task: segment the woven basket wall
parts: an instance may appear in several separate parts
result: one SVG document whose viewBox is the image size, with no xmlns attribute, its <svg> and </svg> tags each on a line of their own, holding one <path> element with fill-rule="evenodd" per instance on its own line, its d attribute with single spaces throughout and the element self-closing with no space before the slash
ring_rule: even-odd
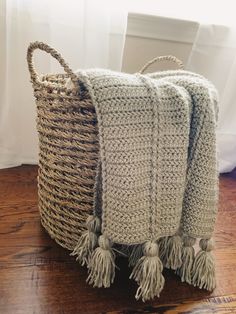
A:
<svg viewBox="0 0 236 314">
<path fill-rule="evenodd" d="M 68 249 L 73 249 L 84 227 L 87 215 L 91 213 L 93 209 L 93 196 L 98 153 L 97 121 L 95 114 L 95 110 L 90 98 L 84 86 L 78 83 L 78 79 L 73 73 L 60 55 L 53 49 L 47 45 L 39 42 L 31 43 L 28 49 L 27 59 L 37 107 L 37 125 L 39 140 L 39 157 L 38 186 L 39 208 L 42 224 L 52 238 L 62 246 Z M 59 74 L 40 76 L 35 72 L 33 61 L 33 53 L 35 49 L 40 49 L 50 54 L 59 61 L 67 74 Z M 74 84 L 74 89 L 65 88 L 66 80 L 70 77 Z"/>
<path fill-rule="evenodd" d="M 39 138 L 39 160 L 38 183 L 39 208 L 42 224 L 53 239 L 62 246 L 71 250 L 75 247 L 80 235 L 84 229 L 86 217 L 93 212 L 93 199 L 95 184 L 96 169 L 98 165 L 99 148 L 97 123 L 95 110 L 88 92 L 58 52 L 46 44 L 39 42 L 30 43 L 27 53 L 27 60 L 37 106 L 37 126 Z M 60 63 L 66 74 L 38 75 L 35 69 L 33 61 L 33 53 L 37 48 L 48 53 Z M 143 66 L 139 73 L 144 72 L 149 66 L 158 61 L 170 61 L 176 63 L 179 68 L 183 68 L 183 63 L 174 56 L 160 56 L 153 59 Z M 66 83 L 70 77 L 73 87 L 68 88 Z"/>
</svg>

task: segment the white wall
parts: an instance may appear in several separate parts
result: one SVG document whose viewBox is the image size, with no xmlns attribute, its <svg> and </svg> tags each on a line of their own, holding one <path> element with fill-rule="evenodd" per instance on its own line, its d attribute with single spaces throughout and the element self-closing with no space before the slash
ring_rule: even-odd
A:
<svg viewBox="0 0 236 314">
<path fill-rule="evenodd" d="M 174 55 L 186 64 L 198 27 L 198 23 L 190 21 L 173 19 L 155 16 L 135 14 L 129 14 L 126 39 L 123 60 L 122 71 L 132 73 L 139 71 L 145 63 L 156 56 L 165 55 Z M 174 68 L 175 65 L 164 62 L 160 64 L 155 64 L 150 67 L 149 72 L 162 69 Z"/>
</svg>

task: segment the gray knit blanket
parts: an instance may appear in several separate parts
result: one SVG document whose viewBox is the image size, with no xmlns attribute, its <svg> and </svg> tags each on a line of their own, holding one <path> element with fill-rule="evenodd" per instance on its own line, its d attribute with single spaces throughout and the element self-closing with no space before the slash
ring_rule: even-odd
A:
<svg viewBox="0 0 236 314">
<path fill-rule="evenodd" d="M 115 258 L 118 252 L 128 255 L 130 267 L 134 267 L 130 277 L 137 281 L 139 286 L 135 298 L 145 301 L 159 295 L 164 285 L 163 266 L 174 270 L 184 281 L 199 287 L 211 290 L 215 287 L 215 273 L 214 262 L 211 252 L 213 246 L 211 238 L 216 220 L 218 197 L 218 169 L 216 143 L 216 129 L 218 110 L 218 97 L 214 86 L 207 80 L 201 76 L 184 70 L 159 72 L 147 75 L 119 73 L 105 70 L 78 71 L 78 78 L 88 91 L 95 107 L 98 123 L 100 151 L 100 156 L 98 164 L 94 200 L 94 215 L 87 218 L 87 230 L 81 237 L 73 253 L 81 263 L 87 265 L 89 273 L 88 282 L 98 287 L 109 287 L 115 276 Z M 196 254 L 194 247 L 197 238 L 199 238 L 200 251 Z"/>
</svg>

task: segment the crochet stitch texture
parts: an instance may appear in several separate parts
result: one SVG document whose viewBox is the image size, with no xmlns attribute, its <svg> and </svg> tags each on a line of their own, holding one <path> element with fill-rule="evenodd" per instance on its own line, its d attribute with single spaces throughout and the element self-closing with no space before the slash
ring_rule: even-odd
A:
<svg viewBox="0 0 236 314">
<path fill-rule="evenodd" d="M 88 262 L 89 273 L 88 282 L 99 287 L 109 287 L 114 279 L 115 251 L 113 250 L 114 244 L 121 244 L 127 247 L 134 270 L 130 277 L 135 279 L 139 286 L 136 297 L 145 301 L 159 295 L 164 285 L 164 279 L 161 273 L 163 266 L 174 269 L 180 276 L 183 281 L 211 290 L 215 287 L 214 263 L 210 252 L 212 248 L 211 238 L 216 218 L 218 199 L 218 171 L 216 141 L 216 130 L 218 110 L 218 97 L 214 86 L 202 76 L 183 70 L 157 72 L 149 75 L 118 73 L 106 70 L 87 70 L 77 72 L 79 81 L 83 83 L 89 92 L 96 110 L 98 122 L 100 152 L 94 201 L 94 215 L 87 223 L 88 231 L 73 252 L 82 263 Z M 196 255 L 193 248 L 196 238 L 200 238 L 200 252 Z M 101 227 L 97 227 L 99 219 Z"/>
</svg>

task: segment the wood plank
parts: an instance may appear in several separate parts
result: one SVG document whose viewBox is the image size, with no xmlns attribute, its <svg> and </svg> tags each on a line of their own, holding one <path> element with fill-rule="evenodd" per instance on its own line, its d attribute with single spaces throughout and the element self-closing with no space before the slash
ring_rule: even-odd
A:
<svg viewBox="0 0 236 314">
<path fill-rule="evenodd" d="M 49 313 L 125 313 L 199 313 L 236 313 L 236 178 L 234 174 L 221 176 L 220 183 L 220 202 L 215 234 L 216 249 L 214 253 L 216 259 L 217 277 L 217 287 L 214 292 L 210 293 L 180 282 L 179 278 L 172 271 L 164 270 L 166 284 L 160 298 L 153 301 L 144 303 L 135 301 L 134 296 L 137 287 L 135 283 L 128 279 L 130 271 L 124 258 L 118 260 L 119 269 L 117 273 L 114 285 L 109 289 L 95 289 L 86 284 L 86 269 L 78 265 L 68 252 L 55 243 L 48 235 L 40 225 L 40 219 L 37 207 L 37 185 L 36 181 L 37 167 L 33 166 L 23 166 L 15 168 L 0 170 L 0 313 L 6 314 Z"/>
<path fill-rule="evenodd" d="M 133 311 L 133 310 L 126 309 L 125 311 L 111 311 L 105 313 L 107 314 L 124 314 L 124 313 L 128 314 L 151 313 L 157 313 L 162 314 L 160 313 L 171 314 L 179 314 L 177 313 L 186 314 L 192 313 L 201 314 L 217 313 L 224 314 L 235 313 L 236 303 L 236 294 L 232 295 L 226 296 L 204 299 L 205 300 L 198 300 L 184 301 L 180 304 L 176 303 L 169 304 L 144 307 L 142 309 Z"/>
</svg>

